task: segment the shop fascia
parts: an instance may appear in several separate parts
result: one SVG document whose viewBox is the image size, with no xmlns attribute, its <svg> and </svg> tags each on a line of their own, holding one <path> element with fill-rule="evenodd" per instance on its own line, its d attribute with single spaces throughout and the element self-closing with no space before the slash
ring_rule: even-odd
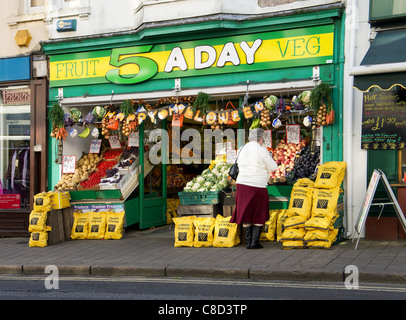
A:
<svg viewBox="0 0 406 320">
<path fill-rule="evenodd" d="M 51 55 L 50 60 L 50 86 L 54 88 L 79 85 L 102 84 L 134 85 L 149 80 L 190 77 L 265 70 L 299 66 L 327 64 L 332 62 L 333 56 L 333 42 L 334 34 L 333 25 L 322 26 L 279 31 L 264 32 L 260 33 L 173 43 L 153 44 L 123 47 L 101 50 Z"/>
</svg>

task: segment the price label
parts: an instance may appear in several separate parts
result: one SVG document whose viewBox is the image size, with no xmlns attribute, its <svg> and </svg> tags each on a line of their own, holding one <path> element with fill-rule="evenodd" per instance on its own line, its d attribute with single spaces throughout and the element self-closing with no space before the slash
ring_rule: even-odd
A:
<svg viewBox="0 0 406 320">
<path fill-rule="evenodd" d="M 62 172 L 63 174 L 68 173 L 75 173 L 76 161 L 76 156 L 74 155 L 64 155 L 62 161 Z"/>
<path fill-rule="evenodd" d="M 296 144 L 300 143 L 300 125 L 286 125 L 286 139 L 287 143 L 292 143 Z"/>
<path fill-rule="evenodd" d="M 139 147 L 139 132 L 131 132 L 128 138 L 128 147 Z"/>
<path fill-rule="evenodd" d="M 90 148 L 89 150 L 89 154 L 98 154 L 100 151 L 102 140 L 100 139 L 93 139 L 95 140 L 91 140 Z"/>
<path fill-rule="evenodd" d="M 237 152 L 236 150 L 227 150 L 226 159 L 227 164 L 234 164 L 236 160 Z"/>
<path fill-rule="evenodd" d="M 109 136 L 109 141 L 111 149 L 121 149 L 121 144 L 119 140 L 117 135 L 112 135 L 114 136 Z"/>
</svg>

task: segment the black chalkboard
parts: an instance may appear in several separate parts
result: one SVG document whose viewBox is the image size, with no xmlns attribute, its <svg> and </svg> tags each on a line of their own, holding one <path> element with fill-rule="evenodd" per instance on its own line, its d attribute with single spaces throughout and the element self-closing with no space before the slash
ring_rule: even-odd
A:
<svg viewBox="0 0 406 320">
<path fill-rule="evenodd" d="M 364 149 L 380 150 L 385 149 L 389 150 L 398 149 L 402 149 L 406 144 L 406 101 L 399 101 L 399 98 L 396 92 L 392 91 L 382 91 L 380 92 L 368 92 L 363 94 L 363 108 L 362 127 L 361 148 Z"/>
</svg>

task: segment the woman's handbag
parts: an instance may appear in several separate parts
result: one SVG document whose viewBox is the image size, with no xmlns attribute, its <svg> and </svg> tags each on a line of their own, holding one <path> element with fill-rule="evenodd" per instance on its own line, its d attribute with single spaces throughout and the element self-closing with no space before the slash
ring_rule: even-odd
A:
<svg viewBox="0 0 406 320">
<path fill-rule="evenodd" d="M 239 154 L 241 153 L 242 149 L 243 148 L 241 148 L 240 152 L 237 157 L 234 164 L 231 166 L 228 173 L 231 178 L 236 181 L 238 174 L 239 174 L 239 170 L 237 162 Z"/>
</svg>

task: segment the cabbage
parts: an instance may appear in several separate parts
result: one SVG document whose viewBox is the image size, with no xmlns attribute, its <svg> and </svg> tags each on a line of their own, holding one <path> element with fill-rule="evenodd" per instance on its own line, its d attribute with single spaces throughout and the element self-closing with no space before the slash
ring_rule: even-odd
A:
<svg viewBox="0 0 406 320">
<path fill-rule="evenodd" d="M 272 110 L 275 106 L 278 100 L 278 98 L 276 96 L 272 95 L 267 98 L 266 98 L 264 102 L 266 107 L 267 107 L 268 110 Z"/>
</svg>

